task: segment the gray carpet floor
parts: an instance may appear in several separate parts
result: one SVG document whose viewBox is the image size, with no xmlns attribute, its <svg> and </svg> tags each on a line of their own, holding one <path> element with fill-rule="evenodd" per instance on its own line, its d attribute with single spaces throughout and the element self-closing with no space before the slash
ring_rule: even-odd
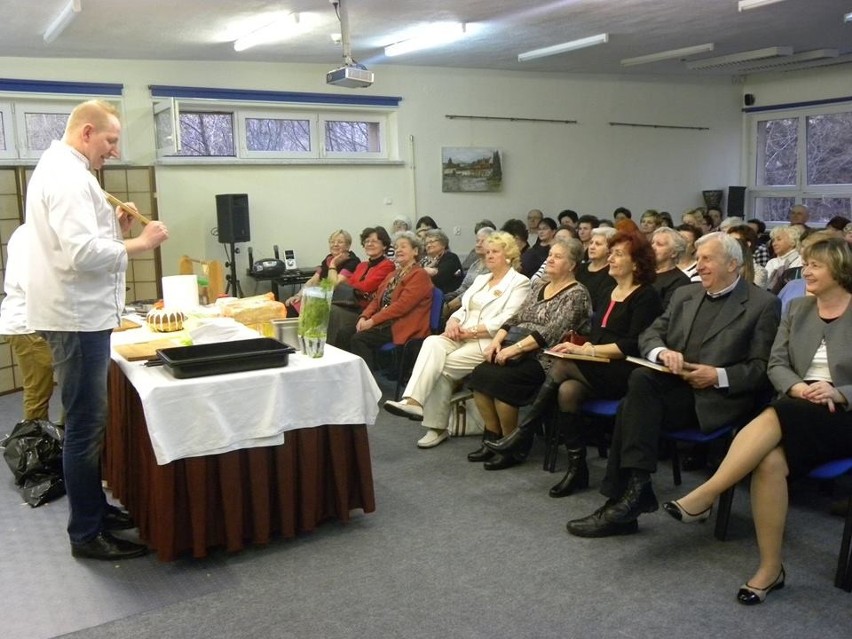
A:
<svg viewBox="0 0 852 639">
<path fill-rule="evenodd" d="M 786 546 L 787 588 L 771 594 L 765 604 L 751 609 L 735 603 L 735 592 L 757 563 L 745 488 L 736 492 L 729 542 L 715 541 L 710 524 L 685 527 L 660 512 L 641 517 L 639 535 L 597 540 L 577 539 L 565 533 L 565 520 L 590 513 L 603 501 L 594 488 L 560 500 L 548 498 L 547 490 L 561 475 L 542 472 L 540 443 L 526 464 L 506 471 L 488 472 L 464 458 L 477 444 L 476 438 L 456 438 L 425 452 L 414 447 L 423 430 L 414 423 L 382 412 L 370 432 L 378 511 L 354 517 L 349 524 L 326 523 L 313 534 L 230 555 L 220 552 L 204 561 L 182 560 L 164 565 L 151 556 L 118 563 L 73 560 L 64 531 L 67 508 L 64 498 L 35 510 L 23 505 L 6 464 L 0 470 L 0 587 L 0 636 L 9 639 L 36 639 L 60 636 L 87 639 L 127 636 L 145 638 L 211 638 L 536 637 L 700 637 L 847 638 L 852 636 L 852 596 L 832 586 L 843 521 L 827 514 L 832 497 L 820 494 L 812 482 L 794 483 Z M 654 480 L 659 499 L 675 498 L 702 480 L 702 473 L 684 473 L 684 486 L 674 488 L 669 465 L 663 462 Z M 20 394 L 0 396 L 0 435 L 9 431 L 20 416 Z M 589 450 L 593 487 L 599 483 L 606 463 Z M 848 482 L 836 486 L 836 496 L 848 494 Z M 383 382 L 387 396 L 393 387 Z"/>
</svg>

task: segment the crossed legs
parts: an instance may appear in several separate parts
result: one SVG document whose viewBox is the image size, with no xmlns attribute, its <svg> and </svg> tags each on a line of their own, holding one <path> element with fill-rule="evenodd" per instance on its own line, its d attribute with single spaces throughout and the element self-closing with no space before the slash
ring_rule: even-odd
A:
<svg viewBox="0 0 852 639">
<path fill-rule="evenodd" d="M 760 557 L 759 567 L 748 583 L 759 588 L 772 584 L 780 572 L 782 563 L 781 554 L 788 504 L 787 483 L 788 468 L 785 455 L 780 445 L 782 433 L 775 409 L 767 408 L 739 432 L 733 442 L 728 453 L 714 475 L 706 482 L 679 500 L 678 504 L 688 513 L 699 513 L 710 507 L 720 494 L 751 473 L 751 504 Z"/>
</svg>

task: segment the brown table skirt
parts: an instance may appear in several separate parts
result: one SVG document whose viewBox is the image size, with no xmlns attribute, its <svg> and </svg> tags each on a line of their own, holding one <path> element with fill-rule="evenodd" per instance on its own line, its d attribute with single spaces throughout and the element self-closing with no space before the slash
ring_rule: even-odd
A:
<svg viewBox="0 0 852 639">
<path fill-rule="evenodd" d="M 110 414 L 104 454 L 104 476 L 114 496 L 126 507 L 139 525 L 141 539 L 156 551 L 160 561 L 171 561 L 190 551 L 195 558 L 205 557 L 210 549 L 223 547 L 228 551 L 239 551 L 246 543 L 265 544 L 276 534 L 289 539 L 300 533 L 313 531 L 318 524 L 333 518 L 346 523 L 353 508 L 373 513 L 375 504 L 368 436 L 365 425 L 326 425 L 287 432 L 282 446 L 238 450 L 218 455 L 181 459 L 162 466 L 156 464 L 139 396 L 116 364 L 112 363 L 109 381 Z"/>
</svg>

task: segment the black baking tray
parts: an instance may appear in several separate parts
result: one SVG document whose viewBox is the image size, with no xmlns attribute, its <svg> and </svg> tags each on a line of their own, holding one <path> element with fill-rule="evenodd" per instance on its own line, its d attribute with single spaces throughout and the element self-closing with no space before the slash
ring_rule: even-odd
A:
<svg viewBox="0 0 852 639">
<path fill-rule="evenodd" d="M 296 349 L 271 338 L 256 338 L 245 340 L 159 349 L 157 353 L 164 366 L 175 378 L 188 378 L 269 368 L 287 366 L 289 357 Z"/>
</svg>

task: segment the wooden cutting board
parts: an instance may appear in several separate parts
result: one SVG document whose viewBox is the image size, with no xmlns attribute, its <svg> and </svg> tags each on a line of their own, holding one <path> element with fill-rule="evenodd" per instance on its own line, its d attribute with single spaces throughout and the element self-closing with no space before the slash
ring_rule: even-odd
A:
<svg viewBox="0 0 852 639">
<path fill-rule="evenodd" d="M 142 343 L 119 345 L 114 347 L 114 350 L 127 360 L 132 361 L 150 360 L 157 359 L 156 350 L 159 349 L 181 346 L 177 339 L 158 339 L 151 341 Z"/>
</svg>

